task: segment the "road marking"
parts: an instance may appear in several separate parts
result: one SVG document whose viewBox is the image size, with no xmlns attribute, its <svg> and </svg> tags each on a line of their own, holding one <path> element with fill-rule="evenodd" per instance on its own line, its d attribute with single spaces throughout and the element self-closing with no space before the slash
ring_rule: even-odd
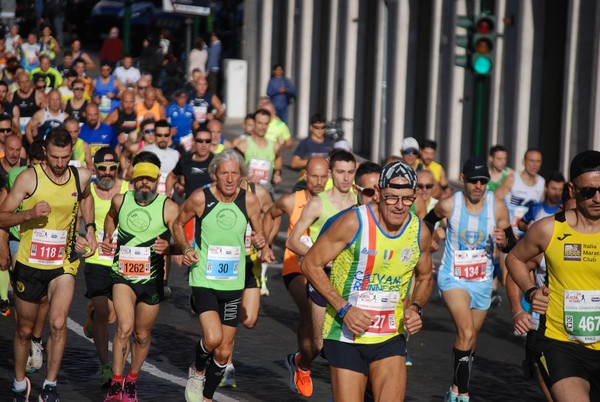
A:
<svg viewBox="0 0 600 402">
<path fill-rule="evenodd" d="M 165 372 L 161 370 L 156 366 L 146 360 L 143 365 L 142 371 L 146 372 L 158 378 L 165 380 L 185 388 L 187 382 L 187 378 L 179 377 Z M 80 337 L 88 341 L 93 344 L 93 339 L 88 338 L 83 335 L 83 328 L 81 325 L 70 318 L 68 318 L 67 325 L 68 328 Z M 234 399 L 216 391 L 213 398 L 219 402 L 243 402 L 246 400 L 240 399 Z M 109 341 L 108 349 L 112 352 L 112 342 Z M 130 364 L 130 355 L 127 360 Z"/>
</svg>

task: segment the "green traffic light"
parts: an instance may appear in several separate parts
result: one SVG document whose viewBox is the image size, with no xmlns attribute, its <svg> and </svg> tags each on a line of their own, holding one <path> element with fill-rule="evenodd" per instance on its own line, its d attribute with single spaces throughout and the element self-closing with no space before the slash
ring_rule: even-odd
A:
<svg viewBox="0 0 600 402">
<path fill-rule="evenodd" d="M 472 66 L 475 73 L 481 75 L 486 75 L 490 73 L 492 68 L 492 63 L 491 59 L 485 56 L 478 56 L 473 59 L 473 61 Z"/>
</svg>

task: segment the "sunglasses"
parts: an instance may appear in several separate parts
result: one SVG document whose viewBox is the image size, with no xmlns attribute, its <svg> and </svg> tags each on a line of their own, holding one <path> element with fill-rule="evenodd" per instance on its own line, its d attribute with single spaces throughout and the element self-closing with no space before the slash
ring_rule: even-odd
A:
<svg viewBox="0 0 600 402">
<path fill-rule="evenodd" d="M 212 139 L 205 139 L 195 138 L 195 142 L 197 143 L 201 143 L 208 144 L 212 142 Z"/>
<path fill-rule="evenodd" d="M 434 186 L 434 184 L 418 184 L 417 187 L 422 190 L 426 190 L 424 189 L 431 190 Z"/>
<path fill-rule="evenodd" d="M 82 91 L 85 89 L 82 87 L 77 87 L 73 88 L 73 91 Z"/>
<path fill-rule="evenodd" d="M 375 189 L 370 188 L 366 188 L 356 185 L 356 187 L 361 194 L 367 197 L 373 197 L 375 194 Z"/>
<path fill-rule="evenodd" d="M 315 130 L 324 130 L 325 128 L 325 126 L 324 125 L 320 126 L 312 125 L 312 128 Z"/>
<path fill-rule="evenodd" d="M 97 170 L 100 171 L 114 171 L 118 169 L 118 164 L 116 163 L 108 164 L 110 163 L 103 163 L 99 164 L 95 164 Z"/>
<path fill-rule="evenodd" d="M 155 133 L 155 129 L 146 129 L 142 132 L 144 132 L 144 134 L 151 134 Z"/>
<path fill-rule="evenodd" d="M 138 89 L 140 90 L 144 90 L 149 87 L 147 86 L 138 86 Z"/>
<path fill-rule="evenodd" d="M 12 132 L 12 128 L 0 128 L 0 133 L 7 133 Z"/>
<path fill-rule="evenodd" d="M 165 138 L 170 136 L 170 134 L 157 134 L 159 133 L 155 134 L 156 137 Z"/>
<path fill-rule="evenodd" d="M 483 185 L 487 185 L 489 181 L 489 179 L 474 178 L 472 179 L 467 179 L 467 182 L 470 184 L 477 185 L 475 184 L 480 183 Z"/>
<path fill-rule="evenodd" d="M 596 193 L 600 191 L 600 187 L 582 187 L 580 188 L 576 188 L 576 189 L 579 193 L 583 199 L 588 200 L 592 198 L 596 195 Z"/>
<path fill-rule="evenodd" d="M 403 153 L 405 155 L 418 155 L 420 151 L 412 149 L 406 149 L 408 150 L 404 150 Z"/>
</svg>

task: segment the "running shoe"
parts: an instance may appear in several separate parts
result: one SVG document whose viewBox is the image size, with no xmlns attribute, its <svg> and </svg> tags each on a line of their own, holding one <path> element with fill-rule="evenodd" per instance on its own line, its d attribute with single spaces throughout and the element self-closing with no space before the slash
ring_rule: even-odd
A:
<svg viewBox="0 0 600 402">
<path fill-rule="evenodd" d="M 495 307 L 499 307 L 501 304 L 503 300 L 500 294 L 498 294 L 498 292 L 494 290 L 495 291 L 492 291 L 491 301 L 491 305 Z"/>
<path fill-rule="evenodd" d="M 60 398 L 56 390 L 56 386 L 48 385 L 46 385 L 43 389 L 39 396 L 39 402 L 60 402 Z"/>
<path fill-rule="evenodd" d="M 236 388 L 235 373 L 235 369 L 233 365 L 234 364 L 228 364 L 226 367 L 224 374 L 219 385 L 219 387 L 224 388 Z"/>
<path fill-rule="evenodd" d="M 468 402 L 470 401 L 470 397 L 465 395 L 459 395 L 457 399 L 457 402 Z"/>
<path fill-rule="evenodd" d="M 138 402 L 137 394 L 137 390 L 136 383 L 127 381 L 124 385 L 122 393 L 122 397 L 121 401 L 126 402 Z"/>
<path fill-rule="evenodd" d="M 293 393 L 299 393 L 295 383 L 295 377 L 297 369 L 295 361 L 295 358 L 296 354 L 288 354 L 285 360 L 285 364 L 288 369 L 290 373 L 290 374 L 289 386 Z"/>
<path fill-rule="evenodd" d="M 83 326 L 83 330 L 84 334 L 87 338 L 93 338 L 93 322 L 94 312 L 95 310 L 91 303 L 88 303 L 87 310 L 87 318 Z"/>
<path fill-rule="evenodd" d="M 28 402 L 29 400 L 29 396 L 31 388 L 31 385 L 29 379 L 25 376 L 26 386 L 25 390 L 20 391 L 12 390 L 13 394 L 13 402 Z"/>
<path fill-rule="evenodd" d="M 9 316 L 11 311 L 10 308 L 9 300 L 7 299 L 0 299 L 0 315 L 5 316 Z"/>
<path fill-rule="evenodd" d="M 104 402 L 121 402 L 122 400 L 122 390 L 123 392 L 122 386 L 120 381 L 116 381 L 111 384 L 111 385 L 108 392 Z"/>
<path fill-rule="evenodd" d="M 269 296 L 269 291 L 266 285 L 267 281 L 267 280 L 266 276 L 261 276 L 261 282 L 260 295 L 263 296 Z"/>
<path fill-rule="evenodd" d="M 185 389 L 185 398 L 186 402 L 203 402 L 203 391 L 205 379 L 205 376 L 197 373 L 193 366 L 189 368 L 188 374 L 188 378 L 187 383 Z"/>
<path fill-rule="evenodd" d="M 298 351 L 295 355 L 290 355 L 292 356 L 291 360 L 289 355 L 286 360 L 286 364 L 291 374 L 293 371 L 293 381 L 296 391 L 300 394 L 305 397 L 310 397 L 313 391 L 313 387 L 312 380 L 310 374 L 310 370 L 303 370 L 299 367 L 300 359 L 300 354 Z"/>
<path fill-rule="evenodd" d="M 112 374 L 112 369 L 110 365 L 106 364 L 100 367 L 101 387 L 109 387 L 111 383 L 113 372 Z"/>
<path fill-rule="evenodd" d="M 453 392 L 452 390 L 452 386 L 451 385 L 449 389 L 446 394 L 443 401 L 446 402 L 457 402 L 458 400 L 458 394 Z"/>
<path fill-rule="evenodd" d="M 44 348 L 43 347 L 42 342 L 37 342 L 31 341 L 31 351 L 27 361 L 26 368 L 26 372 L 30 373 L 34 373 L 40 370 L 43 364 L 43 352 Z"/>
<path fill-rule="evenodd" d="M 405 364 L 408 368 L 409 367 L 413 365 L 413 362 L 411 358 L 407 352 L 405 360 Z"/>
<path fill-rule="evenodd" d="M 163 288 L 163 295 L 165 299 L 170 298 L 172 295 L 172 290 L 165 281 Z"/>
</svg>

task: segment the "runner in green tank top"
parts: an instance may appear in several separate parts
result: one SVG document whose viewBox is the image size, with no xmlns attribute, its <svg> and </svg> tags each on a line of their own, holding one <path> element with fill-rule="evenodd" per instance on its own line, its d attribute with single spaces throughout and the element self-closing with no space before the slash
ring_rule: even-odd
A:
<svg viewBox="0 0 600 402">
<path fill-rule="evenodd" d="M 203 336 L 197 344 L 195 362 L 189 369 L 185 395 L 187 401 L 200 401 L 204 398 L 211 399 L 224 373 L 232 348 L 237 326 L 242 292 L 245 280 L 245 264 L 244 241 L 248 220 L 253 228 L 253 244 L 267 256 L 265 262 L 272 262 L 272 253 L 266 243 L 262 228 L 260 204 L 256 196 L 240 188 L 241 181 L 247 174 L 247 167 L 238 152 L 228 149 L 215 156 L 208 168 L 214 182 L 211 186 L 193 193 L 184 203 L 175 223 L 173 234 L 176 242 L 184 251 L 183 264 L 190 266 L 189 280 L 192 292 L 192 307 L 198 314 Z M 185 225 L 192 219 L 196 219 L 196 245 L 191 247 L 185 235 Z"/>
<path fill-rule="evenodd" d="M 137 400 L 137 378 L 150 348 L 151 331 L 159 310 L 159 303 L 163 297 L 163 284 L 164 256 L 175 253 L 175 248 L 169 247 L 168 239 L 178 212 L 178 205 L 163 195 L 157 194 L 158 180 L 160 173 L 160 161 L 154 153 L 144 151 L 138 154 L 133 161 L 133 177 L 134 190 L 114 196 L 104 223 L 104 237 L 101 250 L 106 254 L 115 253 L 111 276 L 113 284 L 112 291 L 113 302 L 118 319 L 118 326 L 113 343 L 113 372 L 112 381 L 105 401 L 118 401 L 123 395 L 123 400 Z M 135 334 L 136 341 L 133 343 L 130 372 L 123 378 L 124 366 L 129 354 L 130 346 L 130 337 Z M 113 246 L 113 235 L 118 224 L 117 246 Z"/>
</svg>

